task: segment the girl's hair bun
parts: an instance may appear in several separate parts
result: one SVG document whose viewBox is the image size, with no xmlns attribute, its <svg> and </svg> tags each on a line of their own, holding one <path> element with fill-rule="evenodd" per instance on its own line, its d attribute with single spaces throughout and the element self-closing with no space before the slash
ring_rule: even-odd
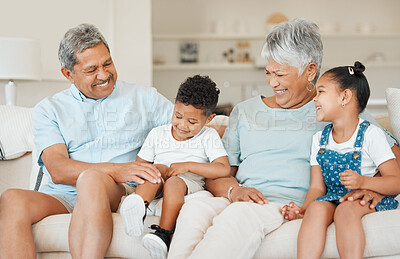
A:
<svg viewBox="0 0 400 259">
<path fill-rule="evenodd" d="M 355 72 L 360 73 L 364 72 L 365 71 L 365 67 L 361 62 L 357 61 L 354 63 L 354 68 Z"/>
</svg>

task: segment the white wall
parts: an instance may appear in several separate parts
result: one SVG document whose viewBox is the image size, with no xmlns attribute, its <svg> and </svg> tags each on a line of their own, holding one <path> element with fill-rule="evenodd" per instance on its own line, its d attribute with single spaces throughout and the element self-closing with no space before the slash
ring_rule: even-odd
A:
<svg viewBox="0 0 400 259">
<path fill-rule="evenodd" d="M 105 36 L 111 47 L 112 55 L 118 71 L 119 79 L 151 86 L 152 81 L 151 62 L 151 2 L 147 0 L 72 0 L 65 1 L 47 0 L 32 1 L 28 0 L 15 0 L 9 1 L 1 0 L 0 31 L 0 37 L 21 37 L 34 38 L 40 40 L 42 54 L 43 80 L 39 82 L 18 82 L 17 97 L 17 105 L 31 107 L 45 97 L 69 87 L 69 83 L 60 73 L 60 67 L 57 56 L 59 42 L 67 30 L 81 23 L 90 23 L 96 25 Z M 4 81 L 0 81 L 0 104 L 4 104 Z"/>
<path fill-rule="evenodd" d="M 265 0 L 251 0 L 247 1 L 239 0 L 153 0 L 153 34 L 179 34 L 210 33 L 214 23 L 218 21 L 224 25 L 224 32 L 228 34 L 234 34 L 236 24 L 240 21 L 246 25 L 249 34 L 262 34 L 267 35 L 265 26 L 267 18 L 272 14 L 278 12 L 285 14 L 289 19 L 304 17 L 317 23 L 322 31 L 333 24 L 337 26 L 340 33 L 344 33 L 348 35 L 356 34 L 359 25 L 366 25 L 372 28 L 373 33 L 400 33 L 400 1 L 396 0 L 336 0 L 283 0 L 279 1 Z M 400 87 L 400 37 L 361 38 L 349 37 L 338 38 L 324 37 L 324 50 L 323 71 L 331 67 L 341 65 L 352 65 L 355 60 L 360 60 L 367 66 L 366 75 L 371 86 L 372 98 L 377 99 L 385 99 L 384 89 L 388 87 Z M 235 104 L 257 92 L 266 95 L 273 94 L 266 84 L 259 83 L 265 80 L 263 70 L 221 70 L 203 69 L 195 71 L 186 70 L 176 71 L 154 71 L 153 80 L 155 86 L 170 99 L 174 96 L 179 85 L 186 77 L 196 73 L 207 74 L 216 81 L 221 89 L 220 104 L 230 103 Z M 236 41 L 213 41 L 199 41 L 199 59 L 208 60 L 210 56 L 215 56 L 216 60 L 221 59 L 221 45 L 225 49 L 235 45 Z M 176 57 L 178 41 L 159 41 L 153 43 L 153 57 L 163 55 L 167 62 L 173 59 L 178 62 Z M 366 62 L 369 56 L 377 52 L 382 52 L 385 58 L 385 63 L 396 65 L 378 66 L 370 66 Z M 264 40 L 251 40 L 251 51 L 254 57 L 259 55 Z M 222 87 L 224 81 L 232 81 L 236 87 L 226 88 Z M 250 86 L 244 89 L 240 86 L 246 84 Z"/>
</svg>

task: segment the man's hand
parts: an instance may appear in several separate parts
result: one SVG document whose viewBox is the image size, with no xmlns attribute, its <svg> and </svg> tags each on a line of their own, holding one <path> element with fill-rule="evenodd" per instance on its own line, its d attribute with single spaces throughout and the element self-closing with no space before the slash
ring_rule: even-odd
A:
<svg viewBox="0 0 400 259">
<path fill-rule="evenodd" d="M 284 205 L 282 208 L 282 213 L 285 219 L 290 221 L 292 220 L 299 219 L 303 218 L 304 214 L 304 209 L 293 202 L 290 202 L 289 205 Z"/>
<path fill-rule="evenodd" d="M 184 162 L 180 163 L 173 163 L 171 164 L 167 174 L 168 174 L 168 177 L 174 176 L 187 173 L 189 172 L 188 163 Z"/>
<path fill-rule="evenodd" d="M 169 167 L 165 165 L 161 164 L 155 164 L 155 165 L 160 172 L 161 174 L 161 176 L 164 180 L 165 181 L 169 178 L 168 175 Z"/>
<path fill-rule="evenodd" d="M 241 201 L 245 201 L 250 202 L 261 204 L 261 205 L 269 203 L 269 200 L 260 192 L 257 189 L 253 188 L 244 187 L 238 186 L 236 186 L 232 188 L 231 193 L 230 195 L 233 202 Z"/>
<path fill-rule="evenodd" d="M 161 174 L 157 167 L 152 164 L 148 163 L 139 162 L 135 161 L 135 162 L 124 163 L 118 164 L 119 163 L 114 164 L 114 167 L 110 175 L 114 180 L 114 181 L 118 183 L 122 183 L 132 181 L 136 182 L 139 184 L 143 184 L 146 180 L 152 183 L 161 183 Z"/>
<path fill-rule="evenodd" d="M 345 171 L 339 174 L 342 185 L 347 189 L 353 190 L 360 189 L 362 188 L 364 180 L 364 176 L 362 176 L 356 172 L 352 170 L 345 170 Z"/>
<path fill-rule="evenodd" d="M 384 196 L 378 193 L 368 190 L 364 190 L 360 189 L 362 190 L 355 190 L 348 193 L 338 201 L 343 202 L 347 200 L 352 201 L 356 200 L 360 200 L 360 204 L 363 206 L 371 201 L 371 203 L 369 206 L 370 210 L 371 209 L 375 208 L 378 203 L 384 198 Z"/>
</svg>

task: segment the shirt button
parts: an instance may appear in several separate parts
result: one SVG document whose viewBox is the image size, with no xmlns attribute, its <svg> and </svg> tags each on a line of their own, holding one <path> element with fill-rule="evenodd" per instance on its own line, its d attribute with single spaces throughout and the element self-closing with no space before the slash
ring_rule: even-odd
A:
<svg viewBox="0 0 400 259">
<path fill-rule="evenodd" d="M 95 140 L 96 142 L 100 142 L 100 138 L 96 138 Z"/>
<path fill-rule="evenodd" d="M 100 122 L 98 125 L 99 128 L 102 128 L 102 124 Z"/>
</svg>

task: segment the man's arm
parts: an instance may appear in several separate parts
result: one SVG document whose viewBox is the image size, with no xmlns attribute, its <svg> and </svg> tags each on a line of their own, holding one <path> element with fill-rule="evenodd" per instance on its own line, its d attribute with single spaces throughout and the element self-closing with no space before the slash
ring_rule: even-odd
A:
<svg viewBox="0 0 400 259">
<path fill-rule="evenodd" d="M 161 175 L 159 171 L 154 165 L 150 164 L 137 162 L 121 163 L 89 163 L 73 160 L 69 158 L 67 149 L 65 144 L 55 144 L 43 150 L 41 157 L 43 162 L 51 177 L 53 182 L 57 184 L 62 184 L 74 186 L 76 185 L 76 181 L 82 172 L 88 169 L 95 169 L 111 176 L 117 183 L 121 183 L 130 181 L 134 181 L 140 184 L 144 183 L 145 180 L 155 183 L 160 181 L 160 177 Z"/>
</svg>

